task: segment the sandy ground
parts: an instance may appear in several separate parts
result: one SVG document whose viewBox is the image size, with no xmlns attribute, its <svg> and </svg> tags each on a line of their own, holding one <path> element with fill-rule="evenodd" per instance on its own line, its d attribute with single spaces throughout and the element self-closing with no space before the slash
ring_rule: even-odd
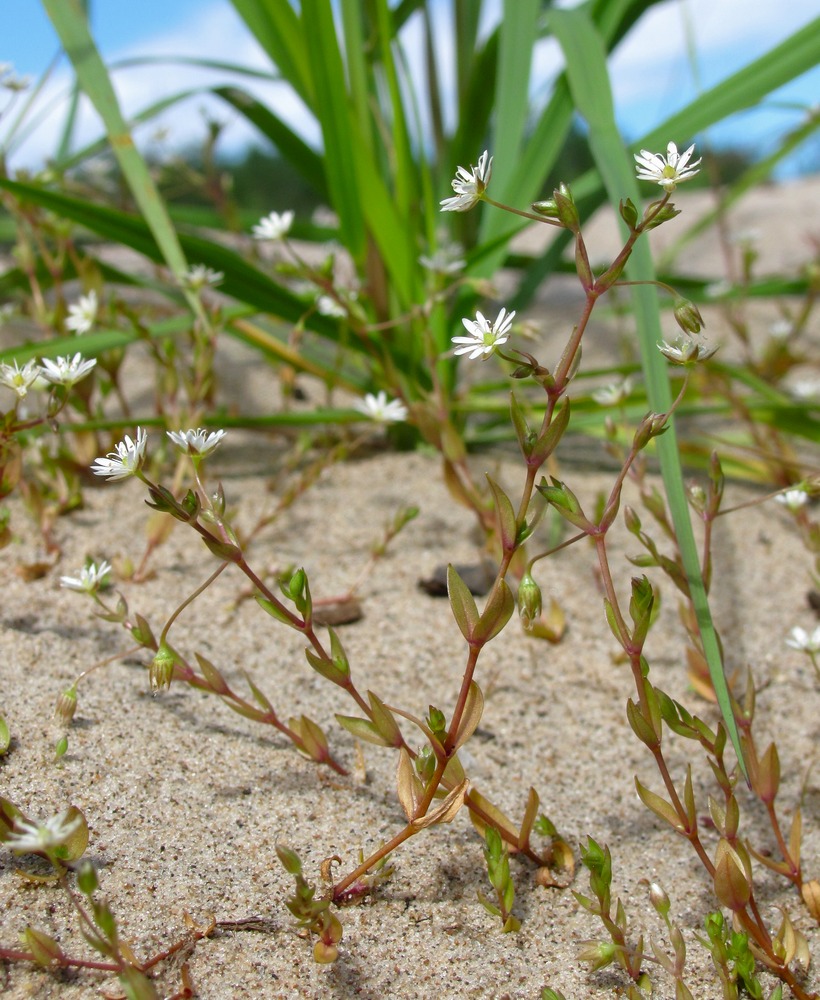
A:
<svg viewBox="0 0 820 1000">
<path fill-rule="evenodd" d="M 576 1000 L 614 996 L 627 981 L 611 968 L 594 974 L 575 960 L 582 941 L 601 934 L 568 890 L 540 888 L 531 865 L 512 860 L 522 931 L 506 936 L 476 900 L 476 890 L 489 891 L 481 847 L 466 815 L 417 837 L 394 856 L 395 872 L 364 905 L 344 910 L 341 957 L 333 967 L 317 967 L 284 906 L 291 882 L 274 855 L 280 841 L 300 852 L 308 877 L 318 880 L 321 861 L 338 854 L 343 872 L 402 828 L 392 752 L 365 745 L 363 777 L 353 740 L 335 724 L 334 712 L 353 714 L 353 705 L 307 667 L 297 635 L 281 628 L 251 601 L 231 608 L 240 577 L 229 572 L 180 618 L 171 634 L 177 649 L 208 656 L 241 691 L 245 670 L 284 716 L 305 713 L 322 725 L 350 775 L 342 778 L 301 758 L 281 736 L 233 713 L 216 699 L 177 684 L 156 698 L 149 693 L 144 654 L 117 661 L 84 681 L 66 755 L 55 765 L 52 750 L 61 731 L 51 717 L 57 695 L 82 669 L 130 648 L 127 634 L 93 616 L 90 602 L 57 586 L 58 575 L 75 572 L 85 558 L 139 561 L 148 513 L 139 483 L 88 488 L 85 507 L 56 524 L 63 560 L 47 577 L 26 582 L 18 568 L 43 556 L 37 535 L 13 499 L 15 542 L 4 551 L 0 646 L 0 707 L 14 739 L 0 766 L 0 791 L 33 817 L 45 818 L 72 803 L 84 810 L 91 833 L 89 851 L 124 938 L 143 959 L 184 937 L 186 913 L 197 923 L 259 920 L 246 929 L 224 929 L 198 944 L 187 961 L 197 995 L 208 1000 L 239 998 L 537 998 L 546 984 Z M 529 786 L 537 788 L 544 810 L 574 850 L 590 835 L 613 851 L 614 892 L 623 899 L 631 926 L 669 947 L 641 880 L 657 880 L 666 888 L 689 951 L 687 982 L 697 1000 L 717 1000 L 722 994 L 696 936 L 714 903 L 707 879 L 690 849 L 638 802 L 633 776 L 658 789 L 650 756 L 627 726 L 624 708 L 634 688 L 604 622 L 592 550 L 576 545 L 539 569 L 544 592 L 563 606 L 569 628 L 558 646 L 534 641 L 514 621 L 485 651 L 477 676 L 487 698 L 481 727 L 463 755 L 472 783 L 514 819 L 521 819 Z M 361 588 L 364 618 L 340 630 L 358 685 L 420 716 L 432 702 L 450 712 L 466 653 L 446 601 L 421 593 L 417 581 L 443 562 L 474 562 L 479 555 L 469 514 L 449 500 L 434 455 L 376 453 L 330 468 L 300 503 L 258 538 L 250 557 L 256 567 L 306 566 L 316 599 L 340 593 L 354 580 L 382 526 L 402 504 L 422 509 Z M 720 521 L 715 544 L 714 612 L 722 634 L 729 673 L 752 666 L 757 683 L 759 745 L 777 739 L 784 780 L 778 801 L 787 823 L 803 794 L 805 871 L 820 875 L 816 755 L 820 690 L 807 659 L 783 644 L 790 627 L 815 625 L 806 601 L 812 563 L 787 512 L 771 502 Z M 142 584 L 116 580 L 129 605 L 158 631 L 174 606 L 212 572 L 214 558 L 180 525 L 151 561 L 156 576 Z M 0 851 L 0 944 L 12 948 L 27 923 L 55 936 L 70 953 L 89 955 L 68 903 L 55 887 L 27 884 L 14 872 L 22 861 Z M 233 433 L 211 463 L 243 527 L 276 501 L 268 487 L 281 449 L 273 439 Z M 655 683 L 713 723 L 716 709 L 697 699 L 687 685 L 683 638 L 672 587 L 662 582 L 663 610 L 646 648 Z M 759 208 L 744 210 L 763 233 L 761 247 L 797 246 L 811 231 L 804 208 L 818 184 L 761 191 Z M 115 980 L 91 973 L 53 974 L 15 962 L 0 981 L 9 998 L 82 998 L 118 994 Z M 763 917 L 775 926 L 785 905 L 820 961 L 820 933 L 793 893 L 757 865 Z M 515 498 L 524 477 L 511 452 L 475 455 L 476 473 L 492 472 Z M 612 475 L 572 462 L 563 475 L 588 505 Z M 760 849 L 775 849 L 762 809 L 741 789 L 738 795 L 749 836 Z M 224 384 L 264 388 L 264 374 L 253 355 L 232 354 Z M 621 533 L 613 542 L 620 591 L 627 589 L 637 545 Z M 692 757 L 699 815 L 714 787 L 706 762 Z M 672 741 L 669 757 L 676 780 L 684 780 L 687 746 Z M 166 963 L 157 986 L 164 997 L 179 989 L 179 975 Z M 715 247 L 704 237 L 687 254 L 705 267 Z M 747 486 L 728 485 L 728 506 L 760 495 Z M 791 239 L 780 241 L 785 204 L 792 206 Z M 674 996 L 667 977 L 657 975 L 655 998 Z M 587 876 L 580 870 L 572 888 L 587 892 Z M 766 258 L 767 270 L 794 261 Z M 568 305 L 556 288 L 557 314 Z"/>
</svg>

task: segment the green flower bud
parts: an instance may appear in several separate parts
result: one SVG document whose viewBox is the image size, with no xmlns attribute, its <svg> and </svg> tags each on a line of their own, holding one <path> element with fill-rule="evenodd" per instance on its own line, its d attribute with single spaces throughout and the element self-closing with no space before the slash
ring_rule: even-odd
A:
<svg viewBox="0 0 820 1000">
<path fill-rule="evenodd" d="M 77 703 L 77 694 L 76 683 L 59 695 L 55 709 L 55 718 L 64 725 L 69 725 L 73 719 L 76 711 Z"/>
<path fill-rule="evenodd" d="M 578 233 L 580 226 L 580 219 L 569 188 L 563 182 L 554 193 L 554 198 L 556 205 L 558 219 L 567 229 L 574 233 Z"/>
<path fill-rule="evenodd" d="M 529 572 L 526 572 L 520 582 L 518 590 L 518 604 L 520 617 L 525 628 L 530 628 L 533 623 L 540 617 L 542 609 L 542 594 L 539 586 Z"/>
<path fill-rule="evenodd" d="M 149 668 L 149 682 L 151 690 L 155 693 L 164 688 L 169 688 L 173 676 L 175 661 L 173 653 L 166 644 L 162 643 Z"/>
<path fill-rule="evenodd" d="M 680 328 L 685 332 L 691 334 L 697 334 L 703 329 L 704 323 L 703 319 L 696 305 L 690 300 L 681 297 L 677 297 L 673 305 L 673 310 L 675 319 Z"/>
<path fill-rule="evenodd" d="M 532 203 L 531 207 L 534 212 L 545 217 L 555 219 L 559 218 L 558 206 L 554 199 L 539 201 Z"/>
<path fill-rule="evenodd" d="M 670 908 L 670 901 L 668 896 L 662 887 L 657 883 L 654 882 L 650 884 L 649 891 L 650 902 L 662 918 L 667 918 Z"/>
</svg>

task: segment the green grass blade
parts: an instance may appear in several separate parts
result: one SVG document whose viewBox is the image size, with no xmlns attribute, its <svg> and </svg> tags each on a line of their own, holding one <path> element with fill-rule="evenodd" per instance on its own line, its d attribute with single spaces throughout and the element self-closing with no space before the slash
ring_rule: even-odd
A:
<svg viewBox="0 0 820 1000">
<path fill-rule="evenodd" d="M 145 163 L 134 144 L 122 114 L 108 74 L 88 29 L 87 21 L 77 0 L 42 0 L 47 12 L 74 67 L 78 82 L 95 107 L 103 121 L 113 150 L 138 206 L 154 236 L 166 263 L 175 275 L 181 276 L 188 267 L 172 223 Z M 188 300 L 192 310 L 205 322 L 205 317 L 198 299 L 189 293 Z"/>
<path fill-rule="evenodd" d="M 308 56 L 308 44 L 299 21 L 299 16 L 287 0 L 231 0 L 235 9 L 246 23 L 258 42 L 284 77 L 308 106 L 314 107 L 315 95 Z"/>
<path fill-rule="evenodd" d="M 179 238 L 191 260 L 224 272 L 224 278 L 220 290 L 253 308 L 292 323 L 303 321 L 307 308 L 306 303 L 230 249 L 198 236 L 180 234 Z M 153 234 L 145 222 L 137 216 L 31 185 L 0 179 L 0 186 L 22 201 L 37 204 L 81 225 L 105 239 L 128 246 L 157 263 L 163 263 L 163 257 Z M 338 325 L 331 319 L 314 312 L 304 320 L 307 327 L 327 338 L 337 339 Z M 362 349 L 356 340 L 350 344 L 352 350 Z"/>
<path fill-rule="evenodd" d="M 754 106 L 772 92 L 816 66 L 820 44 L 820 18 L 816 18 L 773 49 L 728 78 L 702 94 L 688 106 L 666 120 L 641 139 L 641 145 L 650 149 L 663 149 L 670 138 L 691 136 L 730 115 Z"/>
<path fill-rule="evenodd" d="M 280 154 L 291 163 L 322 198 L 328 198 L 328 194 L 324 163 L 321 156 L 300 138 L 280 117 L 241 88 L 230 86 L 215 87 L 212 92 L 232 107 L 252 124 L 275 145 Z"/>
<path fill-rule="evenodd" d="M 366 247 L 365 225 L 360 209 L 356 168 L 358 158 L 367 153 L 354 139 L 352 126 L 355 122 L 349 103 L 347 84 L 330 0 L 303 0 L 301 7 L 302 24 L 315 91 L 314 109 L 322 129 L 327 167 L 327 181 L 333 205 L 339 216 L 342 240 L 359 265 L 363 264 Z"/>
<path fill-rule="evenodd" d="M 623 141 L 616 126 L 603 42 L 583 9 L 550 11 L 548 19 L 564 53 L 569 81 L 576 106 L 587 122 L 591 149 L 613 206 L 626 196 L 641 204 L 633 162 L 625 153 Z M 716 633 L 701 572 L 699 555 L 691 524 L 674 424 L 671 420 L 669 430 L 656 441 L 667 499 L 712 682 L 727 730 L 744 773 L 745 765 Z M 657 412 L 668 411 L 672 401 L 665 361 L 655 345 L 662 339 L 656 288 L 652 285 L 640 285 L 632 289 L 647 394 L 651 408 Z M 628 266 L 630 280 L 653 281 L 654 273 L 648 241 L 638 240 Z"/>
<path fill-rule="evenodd" d="M 493 196 L 503 202 L 515 200 L 517 193 L 510 185 L 516 172 L 529 109 L 529 101 L 522 98 L 528 94 L 534 46 L 538 38 L 537 23 L 541 5 L 540 0 L 504 0 L 498 54 L 498 72 L 495 107 L 496 124 L 493 145 L 502 155 L 495 159 L 493 177 Z"/>
</svg>

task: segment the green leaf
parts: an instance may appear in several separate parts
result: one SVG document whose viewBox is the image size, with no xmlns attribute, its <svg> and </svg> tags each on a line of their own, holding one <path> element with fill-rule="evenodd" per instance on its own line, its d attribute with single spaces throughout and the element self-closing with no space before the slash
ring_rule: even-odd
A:
<svg viewBox="0 0 820 1000">
<path fill-rule="evenodd" d="M 340 725 L 358 739 L 381 746 L 392 746 L 391 741 L 383 736 L 376 725 L 372 721 L 356 717 L 350 717 L 337 714 L 336 718 Z"/>
<path fill-rule="evenodd" d="M 449 598 L 454 617 L 463 636 L 468 642 L 472 642 L 479 620 L 479 615 L 475 600 L 469 589 L 459 575 L 454 566 L 450 564 L 447 571 L 447 585 Z"/>
</svg>

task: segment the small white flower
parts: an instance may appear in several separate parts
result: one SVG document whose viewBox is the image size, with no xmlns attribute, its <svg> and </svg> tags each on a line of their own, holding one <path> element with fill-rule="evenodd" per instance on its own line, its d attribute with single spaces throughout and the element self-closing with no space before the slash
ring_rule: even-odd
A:
<svg viewBox="0 0 820 1000">
<path fill-rule="evenodd" d="M 681 154 L 678 153 L 676 145 L 670 141 L 667 147 L 667 157 L 644 150 L 639 154 L 635 154 L 638 178 L 657 183 L 663 187 L 667 192 L 672 192 L 680 182 L 690 179 L 698 173 L 697 167 L 701 159 L 689 163 L 694 148 L 694 144 Z"/>
<path fill-rule="evenodd" d="M 798 487 L 786 490 L 785 492 L 779 494 L 774 497 L 775 501 L 781 504 L 793 513 L 797 512 L 807 504 L 809 497 L 808 493 L 803 489 Z"/>
<path fill-rule="evenodd" d="M 0 86 L 12 92 L 18 92 L 27 89 L 31 84 L 31 75 L 19 76 L 15 74 L 13 65 L 9 63 L 4 63 L 0 65 Z"/>
<path fill-rule="evenodd" d="M 385 423 L 400 422 L 406 420 L 408 413 L 406 406 L 398 399 L 388 400 L 386 393 L 382 390 L 376 396 L 368 392 L 363 399 L 354 403 L 354 408 L 376 422 Z"/>
<path fill-rule="evenodd" d="M 435 251 L 431 256 L 423 255 L 418 258 L 419 265 L 432 273 L 444 276 L 450 276 L 458 273 L 466 267 L 466 261 L 463 256 L 463 248 L 458 244 L 446 244 Z"/>
<path fill-rule="evenodd" d="M 810 633 L 800 627 L 793 627 L 789 636 L 785 641 L 789 647 L 808 653 L 815 653 L 820 652 L 820 626 L 818 626 Z"/>
<path fill-rule="evenodd" d="M 799 400 L 810 402 L 815 401 L 820 397 L 820 379 L 816 378 L 803 378 L 795 381 L 789 387 L 792 395 Z"/>
<path fill-rule="evenodd" d="M 734 292 L 734 286 L 728 280 L 722 279 L 718 281 L 710 283 L 704 287 L 704 294 L 711 299 L 718 299 L 725 298 Z"/>
<path fill-rule="evenodd" d="M 90 331 L 96 319 L 98 307 L 97 293 L 93 290 L 86 296 L 81 296 L 77 302 L 68 307 L 68 317 L 65 323 L 66 328 L 80 335 Z"/>
<path fill-rule="evenodd" d="M 774 339 L 780 341 L 786 340 L 792 333 L 794 328 L 792 322 L 787 319 L 780 319 L 771 324 L 769 328 L 770 336 Z"/>
<path fill-rule="evenodd" d="M 144 429 L 137 427 L 136 440 L 132 440 L 129 435 L 125 436 L 122 442 L 118 443 L 115 450 L 104 457 L 97 458 L 91 466 L 92 473 L 112 481 L 120 480 L 135 474 L 143 464 L 147 442 L 147 434 Z"/>
<path fill-rule="evenodd" d="M 680 338 L 673 344 L 663 342 L 656 344 L 659 350 L 673 365 L 688 365 L 700 362 L 712 357 L 716 353 L 717 348 L 710 349 L 700 344 Z"/>
<path fill-rule="evenodd" d="M 317 310 L 321 315 L 333 318 L 345 318 L 347 313 L 343 305 L 330 295 L 323 294 L 319 296 L 316 301 L 316 306 Z"/>
<path fill-rule="evenodd" d="M 28 391 L 42 374 L 41 369 L 34 360 L 30 360 L 20 367 L 15 360 L 12 364 L 0 363 L 0 383 L 13 390 L 20 399 L 24 398 Z"/>
<path fill-rule="evenodd" d="M 16 306 L 12 303 L 4 303 L 0 308 L 0 327 L 4 326 L 14 315 L 16 311 Z"/>
<path fill-rule="evenodd" d="M 111 564 L 103 560 L 99 565 L 92 562 L 83 567 L 80 571 L 78 577 L 60 576 L 60 586 L 65 589 L 92 594 L 99 590 L 105 578 L 111 571 Z"/>
<path fill-rule="evenodd" d="M 468 354 L 470 361 L 484 355 L 490 355 L 496 347 L 506 342 L 509 338 L 510 331 L 515 312 L 506 313 L 506 309 L 502 307 L 495 322 L 491 324 L 480 311 L 476 313 L 476 320 L 462 319 L 462 323 L 470 336 L 453 337 L 452 342 L 458 345 L 453 352 L 456 355 Z"/>
<path fill-rule="evenodd" d="M 253 237 L 258 240 L 276 241 L 284 237 L 290 230 L 294 217 L 294 211 L 287 211 L 281 214 L 274 211 L 264 217 L 253 227 L 252 232 Z"/>
<path fill-rule="evenodd" d="M 176 446 L 184 453 L 201 457 L 206 455 L 215 449 L 227 432 L 222 429 L 209 433 L 205 427 L 176 432 L 168 431 L 167 435 Z"/>
<path fill-rule="evenodd" d="M 440 201 L 441 211 L 468 211 L 478 203 L 490 181 L 493 157 L 485 150 L 479 158 L 477 167 L 472 167 L 469 171 L 461 166 L 457 168 L 456 175 L 451 184 L 456 196 Z"/>
<path fill-rule="evenodd" d="M 630 377 L 625 377 L 621 381 L 609 384 L 598 389 L 592 392 L 592 397 L 595 402 L 602 406 L 617 406 L 623 403 L 629 396 L 633 387 L 633 379 Z"/>
<path fill-rule="evenodd" d="M 50 382 L 63 385 L 67 387 L 71 387 L 90 373 L 97 363 L 96 359 L 83 359 L 81 353 L 76 353 L 73 358 L 58 356 L 55 361 L 48 359 L 42 359 L 41 368 L 43 377 Z"/>
<path fill-rule="evenodd" d="M 78 815 L 73 820 L 68 821 L 69 809 L 49 818 L 43 823 L 32 822 L 19 817 L 15 819 L 14 826 L 5 838 L 5 846 L 11 850 L 21 854 L 28 853 L 47 853 L 64 844 L 82 823 L 82 817 Z"/>
<path fill-rule="evenodd" d="M 180 281 L 183 286 L 193 291 L 198 291 L 207 286 L 214 287 L 221 283 L 224 278 L 224 273 L 213 269 L 203 264 L 197 264 L 190 267 L 181 277 Z"/>
</svg>

